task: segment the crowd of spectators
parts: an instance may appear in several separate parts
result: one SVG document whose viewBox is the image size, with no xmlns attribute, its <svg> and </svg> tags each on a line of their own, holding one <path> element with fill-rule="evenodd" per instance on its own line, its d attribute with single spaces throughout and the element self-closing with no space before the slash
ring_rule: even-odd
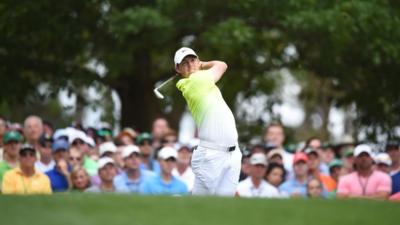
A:
<svg viewBox="0 0 400 225">
<path fill-rule="evenodd" d="M 172 129 L 165 118 L 156 118 L 153 122 L 151 132 L 139 132 L 127 127 L 114 136 L 112 127 L 86 128 L 79 125 L 56 129 L 48 122 L 37 116 L 28 116 L 23 124 L 13 123 L 0 116 L 0 186 L 2 194 L 50 194 L 59 192 L 78 193 L 117 193 L 147 195 L 189 195 L 193 187 L 194 177 L 190 164 L 191 156 L 196 147 L 193 141 L 189 144 L 179 142 L 177 133 Z M 298 145 L 296 149 L 290 151 L 284 148 L 285 136 L 283 126 L 275 122 L 266 127 L 261 143 L 243 148 L 242 168 L 236 193 L 236 197 L 279 198 L 362 198 L 400 200 L 400 147 L 398 141 L 388 141 L 383 149 L 377 149 L 374 145 L 347 140 L 337 144 L 325 144 L 317 137 L 312 137 Z"/>
</svg>

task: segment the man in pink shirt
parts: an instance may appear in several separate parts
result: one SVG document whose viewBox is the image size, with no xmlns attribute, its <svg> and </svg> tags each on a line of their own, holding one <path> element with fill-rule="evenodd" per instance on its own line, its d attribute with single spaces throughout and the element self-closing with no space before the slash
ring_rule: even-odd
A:
<svg viewBox="0 0 400 225">
<path fill-rule="evenodd" d="M 339 181 L 337 193 L 337 197 L 340 198 L 354 197 L 359 198 L 382 199 L 387 199 L 391 191 L 391 179 L 389 175 L 379 171 L 374 170 L 373 167 L 372 150 L 368 145 L 362 144 L 356 147 L 354 151 L 355 162 L 356 168 L 355 172 L 353 172 L 340 178 Z"/>
</svg>

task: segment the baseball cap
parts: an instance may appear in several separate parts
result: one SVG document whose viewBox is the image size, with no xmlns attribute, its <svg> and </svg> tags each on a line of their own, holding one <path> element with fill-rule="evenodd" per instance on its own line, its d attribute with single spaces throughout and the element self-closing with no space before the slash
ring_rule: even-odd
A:
<svg viewBox="0 0 400 225">
<path fill-rule="evenodd" d="M 115 164 L 115 163 L 113 159 L 109 157 L 102 157 L 104 158 L 100 158 L 97 163 L 98 167 L 98 171 L 99 170 L 103 168 L 108 164 L 116 165 Z"/>
<path fill-rule="evenodd" d="M 343 164 L 341 160 L 337 159 L 335 159 L 331 161 L 328 166 L 330 167 L 328 168 L 337 167 L 342 167 Z"/>
<path fill-rule="evenodd" d="M 23 144 L 25 145 L 22 145 L 19 151 L 19 153 L 22 153 L 24 151 L 29 151 L 36 152 L 36 150 L 32 145 L 28 144 Z"/>
<path fill-rule="evenodd" d="M 306 149 L 305 148 L 303 152 L 307 154 L 308 155 L 313 153 L 318 155 L 318 153 L 315 149 L 308 147 Z"/>
<path fill-rule="evenodd" d="M 107 152 L 115 153 L 117 150 L 117 149 L 116 145 L 112 142 L 105 142 L 101 144 L 100 144 L 99 148 L 99 152 L 100 156 L 101 156 Z"/>
<path fill-rule="evenodd" d="M 250 164 L 253 165 L 262 165 L 266 166 L 267 164 L 267 160 L 265 154 L 261 153 L 257 153 L 253 154 L 250 158 Z"/>
<path fill-rule="evenodd" d="M 86 143 L 86 136 L 87 136 L 83 131 L 75 129 L 76 130 L 71 130 L 69 134 L 69 138 L 68 139 L 70 144 L 71 144 L 76 140 L 78 139 L 81 140 Z"/>
<path fill-rule="evenodd" d="M 143 144 L 145 140 L 146 141 L 152 142 L 153 139 L 151 134 L 146 132 L 142 132 L 144 133 L 139 134 L 136 139 L 136 143 L 139 145 Z"/>
<path fill-rule="evenodd" d="M 135 153 L 140 154 L 140 150 L 138 146 L 134 145 L 128 145 L 124 147 L 122 151 L 122 158 L 125 158 L 129 157 L 132 153 Z"/>
<path fill-rule="evenodd" d="M 300 161 L 302 161 L 307 162 L 308 160 L 308 158 L 306 154 L 302 152 L 298 152 L 296 153 L 295 154 L 293 160 L 293 164 L 295 164 L 299 162 Z"/>
<path fill-rule="evenodd" d="M 182 62 L 182 61 L 186 56 L 191 55 L 198 57 L 196 53 L 195 53 L 193 49 L 187 47 L 183 47 L 179 49 L 178 49 L 175 54 L 174 59 L 174 63 L 175 67 Z"/>
<path fill-rule="evenodd" d="M 58 139 L 53 142 L 52 147 L 53 152 L 55 152 L 59 150 L 68 150 L 69 148 L 69 144 L 65 139 L 61 138 L 62 139 Z"/>
<path fill-rule="evenodd" d="M 48 142 L 53 143 L 53 139 L 52 136 L 46 133 L 44 133 L 40 136 L 39 140 L 39 144 L 43 147 L 47 144 L 45 143 Z"/>
<path fill-rule="evenodd" d="M 159 151 L 158 156 L 158 158 L 164 160 L 168 160 L 166 159 L 172 158 L 176 159 L 177 157 L 177 153 L 176 149 L 175 149 L 171 147 L 164 147 Z"/>
<path fill-rule="evenodd" d="M 374 159 L 376 164 L 384 164 L 388 166 L 391 166 L 392 162 L 390 157 L 387 153 L 383 153 L 383 152 L 376 155 L 376 157 Z"/>
<path fill-rule="evenodd" d="M 343 156 L 347 157 L 352 156 L 353 156 L 354 150 L 354 148 L 350 147 L 346 148 L 344 150 Z"/>
<path fill-rule="evenodd" d="M 372 156 L 372 150 L 370 146 L 365 144 L 360 144 L 359 146 L 358 144 L 354 150 L 353 155 L 354 157 L 358 157 L 359 155 L 363 153 L 367 153 L 370 156 Z"/>
<path fill-rule="evenodd" d="M 274 156 L 279 155 L 283 160 L 283 155 L 282 153 L 283 149 L 273 149 L 275 150 L 271 150 L 267 155 L 267 158 L 270 159 Z"/>
<path fill-rule="evenodd" d="M 5 144 L 11 141 L 22 142 L 22 136 L 18 131 L 10 130 L 12 131 L 7 131 L 4 135 L 3 137 L 3 141 Z"/>
</svg>

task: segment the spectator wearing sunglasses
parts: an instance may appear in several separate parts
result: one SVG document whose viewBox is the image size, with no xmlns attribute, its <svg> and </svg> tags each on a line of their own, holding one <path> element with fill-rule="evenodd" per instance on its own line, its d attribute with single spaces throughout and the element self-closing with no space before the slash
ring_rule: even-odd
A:
<svg viewBox="0 0 400 225">
<path fill-rule="evenodd" d="M 16 168 L 5 173 L 2 184 L 2 192 L 5 194 L 51 194 L 52 192 L 49 178 L 41 172 L 35 169 L 36 151 L 34 147 L 30 145 L 25 145 L 20 148 L 18 162 L 19 160 L 19 166 Z"/>
</svg>

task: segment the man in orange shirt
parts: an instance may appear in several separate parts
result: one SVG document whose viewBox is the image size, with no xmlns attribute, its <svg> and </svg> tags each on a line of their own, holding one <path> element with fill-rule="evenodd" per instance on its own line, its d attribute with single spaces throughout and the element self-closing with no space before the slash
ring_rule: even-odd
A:
<svg viewBox="0 0 400 225">
<path fill-rule="evenodd" d="M 318 152 L 315 150 L 311 148 L 307 148 L 303 151 L 307 154 L 308 158 L 309 175 L 321 181 L 326 191 L 331 192 L 335 190 L 337 185 L 335 179 L 334 181 L 331 177 L 320 172 L 320 164 L 321 160 Z"/>
<path fill-rule="evenodd" d="M 3 178 L 2 187 L 2 192 L 5 194 L 52 194 L 49 178 L 41 172 L 36 170 L 34 165 L 36 160 L 36 151 L 34 147 L 29 145 L 25 145 L 20 148 L 19 153 L 19 167 L 6 172 Z"/>
</svg>

